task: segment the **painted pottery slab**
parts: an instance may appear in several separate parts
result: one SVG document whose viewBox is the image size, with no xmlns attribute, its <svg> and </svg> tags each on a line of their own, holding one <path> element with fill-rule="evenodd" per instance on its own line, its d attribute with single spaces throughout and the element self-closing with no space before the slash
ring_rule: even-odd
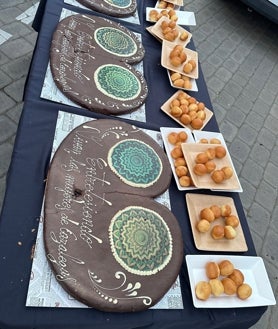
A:
<svg viewBox="0 0 278 329">
<path fill-rule="evenodd" d="M 77 15 L 72 15 L 59 23 L 53 36 L 50 54 L 50 65 L 53 78 L 58 88 L 71 100 L 90 110 L 107 114 L 113 114 L 115 115 L 134 111 L 144 103 L 148 92 L 146 82 L 142 74 L 134 69 L 130 64 L 141 61 L 144 56 L 144 49 L 141 43 L 133 33 L 119 24 L 103 18 L 91 16 Z"/>
<path fill-rule="evenodd" d="M 118 17 L 125 17 L 130 16 L 136 12 L 137 6 L 136 0 L 102 0 L 98 1 L 92 0 L 76 0 L 80 3 L 86 7 L 99 12 L 103 13 L 107 15 Z"/>
<path fill-rule="evenodd" d="M 162 148 L 149 136 L 136 127 L 116 120 L 93 120 L 74 129 L 64 140 L 56 152 L 52 161 L 47 181 L 45 204 L 44 240 L 47 258 L 58 282 L 75 298 L 91 307 L 110 312 L 127 312 L 144 310 L 156 304 L 170 288 L 178 276 L 183 258 L 183 246 L 181 232 L 177 220 L 167 207 L 156 202 L 151 198 L 161 194 L 168 188 L 171 178 L 171 171 L 168 160 Z"/>
</svg>

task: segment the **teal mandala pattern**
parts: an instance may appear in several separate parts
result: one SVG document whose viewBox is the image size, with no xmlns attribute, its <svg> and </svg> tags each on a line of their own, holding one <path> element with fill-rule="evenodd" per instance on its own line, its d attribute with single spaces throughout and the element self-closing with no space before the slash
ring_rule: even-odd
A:
<svg viewBox="0 0 278 329">
<path fill-rule="evenodd" d="M 121 8 L 128 8 L 131 4 L 131 0 L 105 0 L 103 1 L 109 4 L 109 5 Z"/>
<path fill-rule="evenodd" d="M 117 56 L 131 56 L 135 54 L 137 50 L 137 45 L 131 37 L 125 33 L 115 28 L 107 27 L 101 27 L 96 30 L 94 34 L 95 39 L 99 46 L 108 52 L 113 54 Z"/>
<path fill-rule="evenodd" d="M 107 64 L 99 67 L 95 72 L 94 77 L 95 82 L 97 87 L 101 92 L 109 97 L 119 100 L 125 101 L 132 100 L 138 97 L 141 90 L 141 86 L 140 82 L 136 76 L 130 71 L 120 66 L 111 64 Z"/>
<path fill-rule="evenodd" d="M 171 260 L 173 247 L 172 242 L 172 237 L 169 228 L 161 216 L 157 213 L 147 208 L 135 206 L 130 206 L 118 212 L 113 218 L 109 227 L 109 237 L 112 252 L 117 262 L 130 273 L 146 276 L 155 274 L 163 269 Z"/>
<path fill-rule="evenodd" d="M 108 157 L 108 163 L 111 169 L 122 181 L 131 186 L 145 188 L 154 184 L 160 177 L 162 170 L 162 163 L 159 157 L 152 147 L 141 141 L 133 139 L 127 139 L 116 144 L 109 150 Z"/>
</svg>

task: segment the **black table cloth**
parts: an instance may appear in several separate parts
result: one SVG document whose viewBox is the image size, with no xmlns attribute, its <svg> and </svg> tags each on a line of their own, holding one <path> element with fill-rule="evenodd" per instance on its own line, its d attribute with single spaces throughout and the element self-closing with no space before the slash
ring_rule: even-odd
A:
<svg viewBox="0 0 278 329">
<path fill-rule="evenodd" d="M 57 329 L 84 328 L 96 329 L 100 328 L 115 329 L 135 328 L 150 329 L 174 329 L 189 328 L 226 329 L 235 327 L 248 328 L 259 320 L 267 307 L 224 309 L 197 309 L 193 306 L 185 260 L 182 266 L 180 276 L 184 310 L 148 310 L 143 312 L 118 314 L 101 312 L 93 309 L 62 309 L 39 307 L 26 307 L 25 303 L 32 264 L 32 256 L 41 209 L 56 121 L 59 110 L 95 118 L 105 118 L 105 115 L 96 114 L 85 109 L 55 103 L 39 98 L 49 58 L 49 52 L 52 35 L 58 22 L 63 7 L 77 12 L 99 14 L 63 4 L 63 0 L 50 0 L 45 2 L 45 9 L 38 13 L 36 23 L 39 34 L 26 86 L 24 99 L 25 103 L 19 125 L 10 167 L 7 177 L 7 187 L 0 220 L 0 266 L 1 270 L 0 307 L 0 328 L 53 328 Z M 144 29 L 151 24 L 146 21 L 145 6 L 153 6 L 154 1 L 138 1 L 138 10 L 142 25 L 120 22 L 133 31 L 141 33 L 146 53 L 144 60 L 144 72 L 149 88 L 149 94 L 146 104 L 146 123 L 128 121 L 140 127 L 158 130 L 160 126 L 177 127 L 176 123 L 161 111 L 160 106 L 177 91 L 170 86 L 166 71 L 160 64 L 161 44 Z M 185 192 L 178 191 L 173 178 L 170 188 L 170 195 L 172 211 L 179 221 L 183 233 L 184 243 L 184 254 L 207 254 L 197 250 L 194 243 L 185 202 Z M 239 255 L 257 255 L 254 246 L 238 193 L 222 193 L 215 194 L 228 196 L 234 199 L 249 250 Z M 197 83 L 199 91 L 191 94 L 213 111 L 201 69 Z M 204 130 L 219 131 L 214 115 Z M 197 193 L 215 193 L 207 190 L 198 190 Z M 192 41 L 188 47 L 195 49 Z"/>
</svg>

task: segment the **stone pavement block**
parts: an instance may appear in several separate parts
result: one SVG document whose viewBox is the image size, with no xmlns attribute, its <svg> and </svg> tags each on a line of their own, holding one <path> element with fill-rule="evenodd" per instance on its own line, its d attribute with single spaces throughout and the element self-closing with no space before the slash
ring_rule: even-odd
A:
<svg viewBox="0 0 278 329">
<path fill-rule="evenodd" d="M 263 238 L 267 231 L 269 223 L 270 223 L 270 214 L 267 210 L 257 203 L 253 203 L 250 208 L 248 212 L 248 223 L 251 229 L 258 233 Z"/>
<path fill-rule="evenodd" d="M 278 255 L 278 244 L 273 242 L 276 241 L 276 235 L 274 231 L 270 230 L 269 229 L 266 235 L 266 238 L 264 242 L 262 253 L 265 258 L 272 264 L 275 265 L 275 262 L 277 265 Z"/>
<path fill-rule="evenodd" d="M 218 78 L 214 75 L 208 80 L 208 88 L 213 91 L 217 94 L 219 94 L 222 89 L 224 88 L 225 84 L 225 82 L 224 82 Z"/>
<path fill-rule="evenodd" d="M 271 152 L 274 146 L 276 141 L 277 141 L 277 133 L 275 134 L 271 133 L 269 130 L 264 127 L 260 132 L 258 136 L 258 141 L 260 144 L 261 145 L 265 146 L 266 148 L 270 150 L 270 152 Z"/>
<path fill-rule="evenodd" d="M 270 161 L 278 166 L 278 147 L 277 142 L 278 142 L 276 138 L 276 144 L 271 151 L 270 157 L 269 161 Z"/>
<path fill-rule="evenodd" d="M 3 9 L 2 10 L 0 6 L 1 14 L 1 20 L 6 24 L 11 22 L 15 20 L 16 16 L 20 15 L 21 14 L 21 10 L 14 6 L 12 7 L 7 8 Z M 7 2 L 9 2 L 8 0 Z"/>
<path fill-rule="evenodd" d="M 259 187 L 257 190 L 255 198 L 256 202 L 257 202 L 267 209 L 272 209 L 272 207 L 275 203 L 277 198 L 277 187 L 276 189 L 266 182 L 264 180 L 259 186 Z"/>
<path fill-rule="evenodd" d="M 252 185 L 257 186 L 259 185 L 263 177 L 264 173 L 264 168 L 252 160 L 250 159 L 246 159 L 248 160 L 244 163 L 243 168 L 241 172 L 241 176 L 251 183 Z"/>
<path fill-rule="evenodd" d="M 2 53 L 1 48 L 0 46 L 0 66 L 3 67 L 1 66 L 9 61 L 9 59 L 6 55 Z"/>
<path fill-rule="evenodd" d="M 250 148 L 248 145 L 238 138 L 235 138 L 229 149 L 231 156 L 236 159 L 242 164 L 246 161 L 248 157 L 250 152 Z"/>
<path fill-rule="evenodd" d="M 250 111 L 246 118 L 246 122 L 257 131 L 261 130 L 261 129 L 264 125 L 264 119 L 259 115 L 255 112 L 254 111 Z"/>
<path fill-rule="evenodd" d="M 270 156 L 270 152 L 264 145 L 260 144 L 254 144 L 252 148 L 250 153 L 250 157 L 256 162 L 260 163 L 263 167 L 268 163 Z"/>
<path fill-rule="evenodd" d="M 32 31 L 31 27 L 25 24 L 23 24 L 17 21 L 14 21 L 4 27 L 5 31 L 9 33 L 14 37 L 12 38 L 17 38 L 20 36 L 24 36 L 28 34 Z"/>
<path fill-rule="evenodd" d="M 266 167 L 264 173 L 264 178 L 267 183 L 271 185 L 275 188 L 277 189 L 278 185 L 278 169 L 277 165 L 272 164 L 274 163 L 269 162 Z M 277 216 L 276 218 L 278 218 Z"/>
<path fill-rule="evenodd" d="M 6 8 L 9 8 L 14 7 L 22 3 L 24 3 L 25 0 L 10 0 L 8 1 L 1 1 L 0 5 L 0 9 L 1 11 Z"/>
<path fill-rule="evenodd" d="M 17 124 L 19 123 L 20 117 L 22 112 L 23 106 L 24 103 L 22 102 L 23 103 L 19 103 L 15 106 L 9 110 L 7 111 L 6 115 Z"/>
<path fill-rule="evenodd" d="M 1 103 L 0 110 L 0 114 L 4 113 L 5 112 L 13 106 L 15 105 L 14 99 L 13 101 L 10 97 L 0 90 L 0 105 Z"/>
<path fill-rule="evenodd" d="M 29 42 L 22 38 L 18 38 L 9 42 L 4 43 L 1 47 L 4 54 L 11 59 L 15 59 L 19 57 L 23 56 L 33 51 L 33 47 Z"/>
<path fill-rule="evenodd" d="M 260 92 L 261 89 L 255 87 L 248 82 L 248 83 L 242 90 L 242 94 L 248 99 L 252 102 L 254 102 L 258 96 Z"/>
<path fill-rule="evenodd" d="M 216 77 L 220 79 L 226 83 L 231 79 L 232 75 L 232 73 L 230 71 L 223 67 L 221 67 L 216 70 Z"/>
<path fill-rule="evenodd" d="M 254 203 L 254 199 L 256 192 L 256 188 L 248 181 L 242 177 L 240 177 L 240 181 L 243 191 L 240 195 L 240 196 L 244 209 L 249 209 L 252 205 Z M 247 214 L 245 215 L 249 216 L 247 211 Z M 249 224 L 249 220 L 247 217 L 248 222 Z"/>
<path fill-rule="evenodd" d="M 277 136 L 278 119 L 278 118 L 275 117 L 271 115 L 270 115 L 266 118 L 265 123 L 265 128 L 267 128 L 273 135 Z"/>
<path fill-rule="evenodd" d="M 227 113 L 226 118 L 228 120 L 233 123 L 233 124 L 239 128 L 243 124 L 246 119 L 246 115 L 239 109 L 235 106 L 233 106 L 233 108 Z"/>
<path fill-rule="evenodd" d="M 11 78 L 0 69 L 0 89 L 4 88 L 5 87 L 12 81 Z"/>
<path fill-rule="evenodd" d="M 0 144 L 0 160 L 1 158 L 0 165 L 0 177 L 4 175 L 6 173 L 9 166 L 12 152 L 13 148 L 11 144 L 7 142 L 3 144 Z"/>
<path fill-rule="evenodd" d="M 273 211 L 273 215 L 271 221 L 271 229 L 274 229 L 278 234 L 278 220 L 277 222 L 278 214 L 278 204 L 276 204 L 275 209 Z M 277 280 L 278 282 L 278 278 L 277 276 Z"/>
<path fill-rule="evenodd" d="M 30 53 L 25 56 L 21 57 L 20 57 L 14 60 L 9 61 L 6 65 L 2 67 L 2 70 L 6 72 L 10 77 L 14 79 L 18 79 L 22 77 L 27 75 L 32 57 L 32 53 Z M 0 82 L 1 80 L 1 76 L 0 77 Z M 0 73 L 1 74 L 1 70 Z"/>
<path fill-rule="evenodd" d="M 239 64 L 235 62 L 235 61 L 230 58 L 227 59 L 222 63 L 223 67 L 224 67 L 230 71 L 230 72 L 234 73 L 238 70 Z"/>
<path fill-rule="evenodd" d="M 5 141 L 12 137 L 16 132 L 17 128 L 17 125 L 12 122 L 11 120 L 6 117 L 2 115 L 1 117 L 0 115 L 0 143 L 4 142 Z"/>
<path fill-rule="evenodd" d="M 239 70 L 238 71 L 234 73 L 233 78 L 232 78 L 234 82 L 238 84 L 238 85 L 243 87 L 244 86 L 245 86 L 248 80 L 247 79 L 245 75 Z"/>
<path fill-rule="evenodd" d="M 210 64 L 214 67 L 216 68 L 220 66 L 223 62 L 222 58 L 217 55 L 218 54 L 212 53 L 206 60 L 206 62 Z"/>
<path fill-rule="evenodd" d="M 260 99 L 268 105 L 271 106 L 275 100 L 275 99 L 277 95 L 278 94 L 274 94 L 267 89 L 265 88 L 263 89 L 262 89 L 259 95 L 259 99 Z"/>
<path fill-rule="evenodd" d="M 235 137 L 237 134 L 237 127 L 231 122 L 229 122 L 227 121 L 225 119 L 221 125 L 221 131 L 224 137 L 227 142 L 232 142 Z"/>
<path fill-rule="evenodd" d="M 16 101 L 19 102 L 21 102 L 23 97 L 24 88 L 26 77 L 23 77 L 22 79 L 16 80 L 4 89 L 6 93 Z"/>
<path fill-rule="evenodd" d="M 241 94 L 242 90 L 241 86 L 240 86 L 231 79 L 225 84 L 223 91 L 224 90 L 229 94 L 233 95 L 237 100 L 237 97 Z M 236 106 L 236 102 L 235 100 L 235 104 Z"/>
<path fill-rule="evenodd" d="M 224 109 L 229 110 L 230 110 L 233 105 L 234 105 L 235 101 L 238 101 L 238 98 L 236 98 L 233 96 L 229 94 L 225 91 L 224 90 L 218 95 L 217 100 L 218 104 L 222 106 L 223 106 Z"/>
<path fill-rule="evenodd" d="M 248 145 L 253 145 L 257 137 L 257 131 L 247 123 L 244 123 L 240 128 L 238 132 L 238 137 L 244 142 Z"/>
<path fill-rule="evenodd" d="M 236 104 L 241 110 L 242 108 L 243 113 L 248 114 L 253 107 L 253 100 L 249 99 L 250 98 L 245 95 L 241 94 L 236 99 Z"/>
</svg>

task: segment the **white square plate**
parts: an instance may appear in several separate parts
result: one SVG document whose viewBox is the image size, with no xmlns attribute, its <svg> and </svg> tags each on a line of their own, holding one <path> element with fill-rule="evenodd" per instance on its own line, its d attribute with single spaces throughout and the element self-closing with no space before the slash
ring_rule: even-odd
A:
<svg viewBox="0 0 278 329">
<path fill-rule="evenodd" d="M 251 307 L 271 305 L 275 305 L 276 301 L 270 283 L 262 257 L 248 256 L 213 255 L 186 255 L 186 260 L 191 288 L 193 303 L 196 308 L 232 308 Z M 213 261 L 218 263 L 224 259 L 228 259 L 233 263 L 235 268 L 241 270 L 244 275 L 244 282 L 249 284 L 252 288 L 252 294 L 247 300 L 241 300 L 235 295 L 229 296 L 223 294 L 217 297 L 211 296 L 205 301 L 197 299 L 195 293 L 195 286 L 200 281 L 208 281 L 205 271 L 205 264 L 210 261 Z"/>
<path fill-rule="evenodd" d="M 196 25 L 196 21 L 194 12 L 190 12 L 186 11 L 177 10 L 176 13 L 178 17 L 178 21 L 177 22 L 179 25 L 194 26 Z M 150 11 L 155 9 L 156 10 L 159 12 L 163 10 L 163 9 L 156 8 L 152 7 L 146 7 L 146 20 L 150 22 L 153 22 L 149 19 L 149 15 Z"/>
</svg>

